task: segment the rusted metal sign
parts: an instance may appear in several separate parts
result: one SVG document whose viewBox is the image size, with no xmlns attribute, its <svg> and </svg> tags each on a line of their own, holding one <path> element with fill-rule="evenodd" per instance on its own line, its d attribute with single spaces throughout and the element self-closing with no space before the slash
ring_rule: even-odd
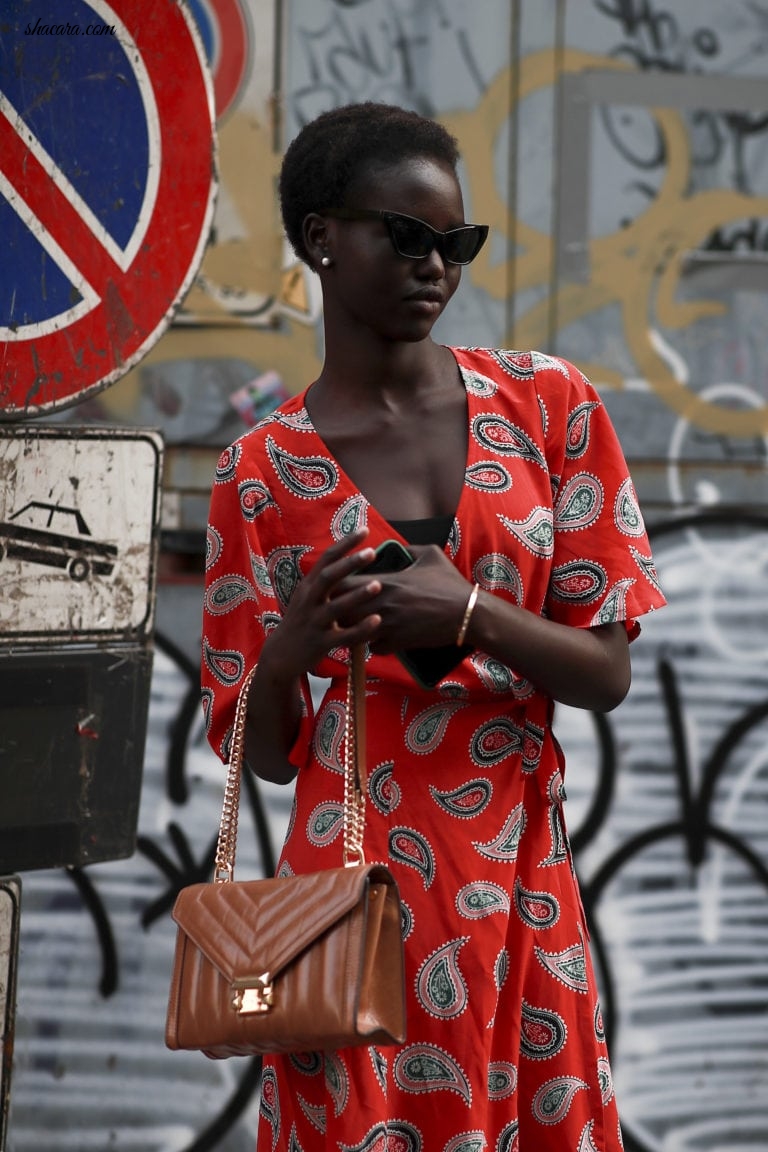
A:
<svg viewBox="0 0 768 1152">
<path fill-rule="evenodd" d="M 66 407 L 114 382 L 141 359 L 166 328 L 191 283 L 202 256 L 212 216 L 214 196 L 213 94 L 197 29 L 184 2 L 167 0 L 62 0 L 36 8 L 26 0 L 3 0 L 0 28 L 0 419 L 20 420 Z"/>
<path fill-rule="evenodd" d="M 51 647 L 68 643 L 108 639 L 138 642 L 148 639 L 153 625 L 155 580 L 154 568 L 159 522 L 162 440 L 157 432 L 145 430 L 5 426 L 0 433 L 0 646 Z"/>
</svg>

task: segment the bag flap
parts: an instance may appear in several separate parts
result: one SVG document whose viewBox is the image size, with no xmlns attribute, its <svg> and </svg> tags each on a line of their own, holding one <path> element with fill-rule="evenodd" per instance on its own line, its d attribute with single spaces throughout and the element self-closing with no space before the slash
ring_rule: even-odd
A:
<svg viewBox="0 0 768 1152">
<path fill-rule="evenodd" d="M 380 882 L 395 883 L 384 866 L 369 865 L 327 870 L 314 873 L 265 880 L 212 882 L 189 886 L 179 893 L 172 914 L 177 924 L 194 944 L 229 982 L 246 985 L 266 972 L 273 978 L 287 964 L 356 905 L 370 877 Z"/>
</svg>

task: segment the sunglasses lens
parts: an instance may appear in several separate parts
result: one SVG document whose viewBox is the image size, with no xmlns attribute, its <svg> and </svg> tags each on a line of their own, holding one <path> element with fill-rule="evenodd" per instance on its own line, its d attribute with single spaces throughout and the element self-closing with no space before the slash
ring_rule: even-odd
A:
<svg viewBox="0 0 768 1152">
<path fill-rule="evenodd" d="M 446 259 L 450 262 L 458 264 L 466 264 L 472 261 L 480 250 L 485 239 L 486 231 L 482 226 L 469 226 L 448 232 L 445 236 L 443 246 Z"/>
<path fill-rule="evenodd" d="M 435 239 L 431 230 L 418 220 L 405 217 L 391 215 L 389 219 L 390 230 L 395 247 L 399 254 L 405 257 L 419 259 L 428 255 L 435 246 Z"/>
</svg>

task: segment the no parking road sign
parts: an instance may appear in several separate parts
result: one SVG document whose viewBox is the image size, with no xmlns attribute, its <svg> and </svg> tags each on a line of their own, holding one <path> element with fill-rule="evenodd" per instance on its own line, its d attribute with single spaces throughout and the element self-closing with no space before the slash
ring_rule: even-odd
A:
<svg viewBox="0 0 768 1152">
<path fill-rule="evenodd" d="M 200 263 L 211 221 L 214 196 L 213 96 L 198 32 L 182 0 L 3 0 L 0 16 L 0 419 L 15 420 L 47 413 L 72 404 L 114 382 L 140 360 L 167 327 Z"/>
</svg>

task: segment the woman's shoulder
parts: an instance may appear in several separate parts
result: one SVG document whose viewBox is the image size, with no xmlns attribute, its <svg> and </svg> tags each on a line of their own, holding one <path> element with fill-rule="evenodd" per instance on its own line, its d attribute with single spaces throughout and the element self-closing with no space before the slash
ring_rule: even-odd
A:
<svg viewBox="0 0 768 1152">
<path fill-rule="evenodd" d="M 298 447 L 314 430 L 304 404 L 304 393 L 291 397 L 261 419 L 230 444 L 222 453 L 221 459 L 229 462 L 230 466 L 258 468 L 269 455 L 276 444 L 284 448 Z"/>
<path fill-rule="evenodd" d="M 559 399 L 566 402 L 576 402 L 594 395 L 594 389 L 587 377 L 572 363 L 564 358 L 532 350 L 505 349 L 492 347 L 464 347 L 456 346 L 452 350 L 463 371 L 479 381 L 486 380 L 497 389 L 514 391 L 522 383 L 529 383 L 541 400 L 555 402 Z"/>
</svg>

